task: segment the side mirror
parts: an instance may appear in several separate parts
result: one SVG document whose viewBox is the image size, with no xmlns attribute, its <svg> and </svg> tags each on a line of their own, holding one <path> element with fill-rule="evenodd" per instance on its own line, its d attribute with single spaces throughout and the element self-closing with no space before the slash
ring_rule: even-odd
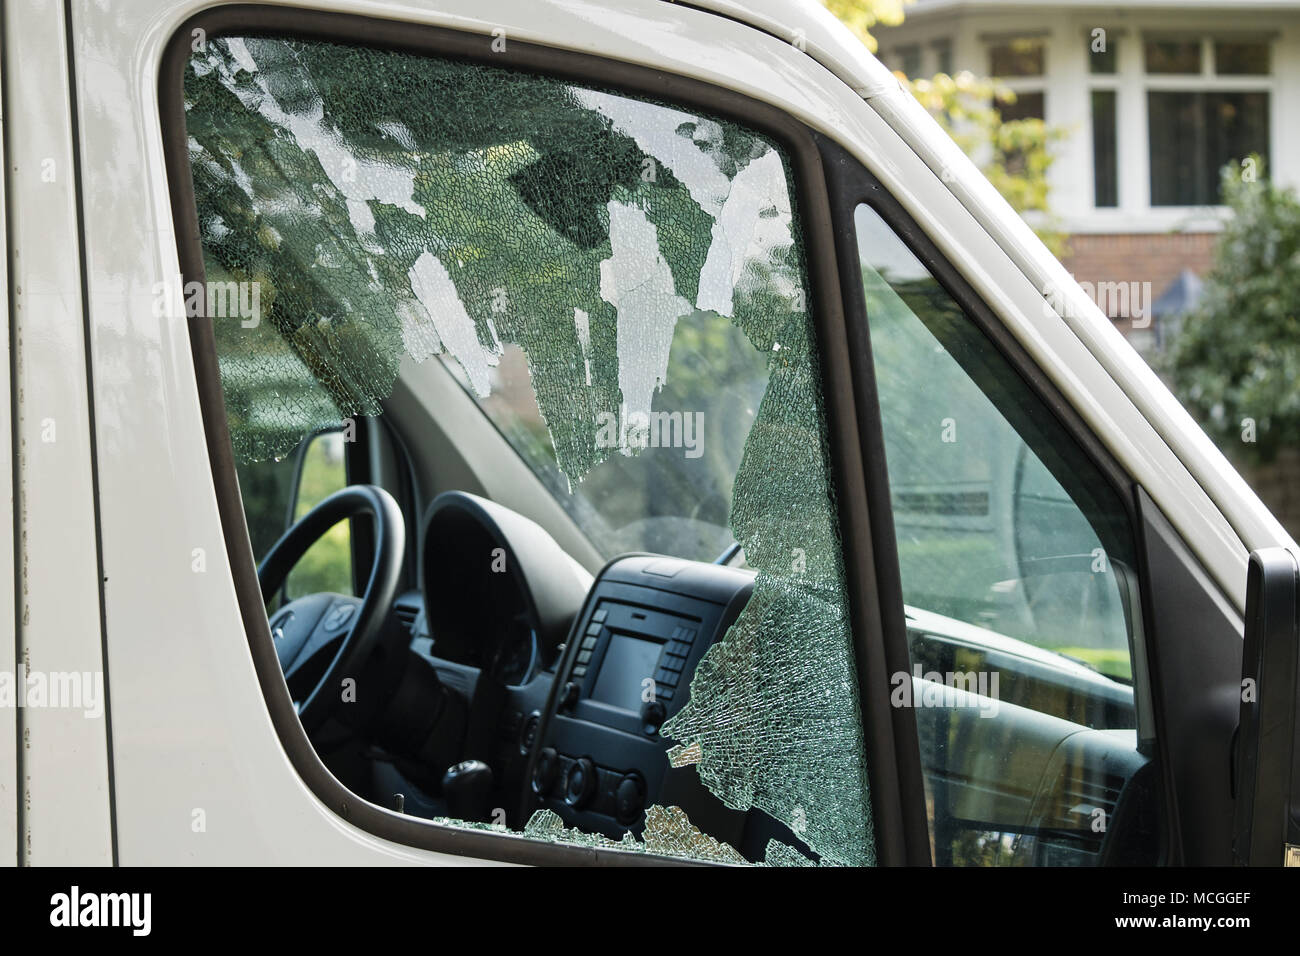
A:
<svg viewBox="0 0 1300 956">
<path fill-rule="evenodd" d="M 1300 757 L 1296 747 L 1300 716 L 1298 692 L 1300 677 L 1300 568 L 1294 555 L 1282 547 L 1253 551 L 1249 563 L 1242 673 L 1242 698 L 1235 758 L 1236 795 L 1233 852 L 1236 865 L 1269 866 L 1300 866 Z"/>
</svg>

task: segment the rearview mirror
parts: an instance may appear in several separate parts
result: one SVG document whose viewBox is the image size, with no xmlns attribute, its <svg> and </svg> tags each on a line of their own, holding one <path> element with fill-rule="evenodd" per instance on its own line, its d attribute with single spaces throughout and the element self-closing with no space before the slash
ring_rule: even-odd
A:
<svg viewBox="0 0 1300 956">
<path fill-rule="evenodd" d="M 1300 603 L 1300 571 L 1295 556 L 1282 547 L 1253 551 L 1249 562 L 1240 715 L 1235 758 L 1236 795 L 1233 855 L 1235 864 L 1257 866 L 1300 866 L 1300 763 L 1297 759 L 1297 728 L 1300 717 L 1297 694 L 1300 663 L 1300 625 L 1296 616 Z"/>
</svg>

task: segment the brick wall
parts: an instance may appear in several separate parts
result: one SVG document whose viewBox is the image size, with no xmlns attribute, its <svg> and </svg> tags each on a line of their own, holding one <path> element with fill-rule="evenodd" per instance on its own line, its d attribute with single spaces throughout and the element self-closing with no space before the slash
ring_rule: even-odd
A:
<svg viewBox="0 0 1300 956">
<path fill-rule="evenodd" d="M 1212 265 L 1217 233 L 1162 233 L 1158 234 L 1077 234 L 1070 237 L 1068 254 L 1061 260 L 1077 281 L 1096 284 L 1104 282 L 1150 282 L 1153 299 L 1161 294 L 1184 268 L 1204 278 Z M 1300 450 L 1283 450 L 1275 462 L 1266 466 L 1238 466 L 1240 472 L 1274 515 L 1295 538 L 1300 541 Z M 1128 334 L 1130 321 L 1116 320 L 1116 327 Z"/>
<path fill-rule="evenodd" d="M 1153 296 L 1159 296 L 1184 268 L 1204 278 L 1211 265 L 1217 233 L 1144 233 L 1140 234 L 1075 234 L 1070 237 L 1068 253 L 1061 260 L 1076 280 L 1094 282 L 1147 281 L 1151 283 Z"/>
</svg>

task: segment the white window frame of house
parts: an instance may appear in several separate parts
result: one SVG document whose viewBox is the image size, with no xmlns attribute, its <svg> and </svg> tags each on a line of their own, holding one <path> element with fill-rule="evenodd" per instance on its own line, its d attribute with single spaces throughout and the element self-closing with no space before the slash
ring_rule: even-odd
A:
<svg viewBox="0 0 1300 956">
<path fill-rule="evenodd" d="M 925 46 L 925 56 L 929 59 L 930 65 L 927 75 L 933 76 L 939 73 L 945 73 L 950 75 L 956 72 L 954 59 L 956 45 L 953 38 L 945 35 L 929 39 Z M 944 70 L 943 57 L 943 52 L 946 48 L 948 66 Z"/>
<path fill-rule="evenodd" d="M 1152 30 L 1142 32 L 1141 54 L 1145 60 L 1145 46 L 1148 40 L 1199 38 L 1201 54 L 1201 71 L 1197 74 L 1147 74 L 1144 61 L 1142 93 L 1144 109 L 1151 92 L 1239 92 L 1264 93 L 1268 94 L 1269 162 L 1275 150 L 1276 138 L 1274 119 L 1277 96 L 1275 78 L 1273 36 L 1263 33 L 1204 32 L 1200 31 L 1176 32 Z M 1265 43 L 1269 52 L 1268 73 L 1248 75 L 1222 75 L 1215 72 L 1214 43 L 1220 40 L 1252 40 Z M 1155 206 L 1150 201 L 1151 147 L 1149 132 L 1145 139 L 1147 150 L 1146 176 L 1148 206 L 1154 210 L 1193 208 L 1197 207 Z M 1209 207 L 1221 211 L 1223 206 L 1215 204 Z"/>
<path fill-rule="evenodd" d="M 892 72 L 907 74 L 908 80 L 917 78 L 907 73 L 904 67 L 908 52 L 915 49 L 919 60 L 923 54 L 922 45 L 919 41 L 909 40 L 901 41 L 892 46 L 888 50 L 878 49 L 877 58 Z"/>
<path fill-rule="evenodd" d="M 1081 135 L 1091 179 L 1088 185 L 1091 197 L 1089 212 L 1116 213 L 1124 208 L 1124 138 L 1122 116 L 1124 93 L 1123 56 L 1127 47 L 1141 44 L 1127 29 L 1103 26 L 1107 43 L 1115 46 L 1115 71 L 1110 73 L 1093 73 L 1091 59 L 1094 27 L 1085 28 L 1082 35 L 1087 52 L 1084 69 L 1086 78 L 1088 116 Z M 1116 205 L 1097 207 L 1095 186 L 1097 173 L 1092 108 L 1092 94 L 1099 91 L 1109 91 L 1115 94 Z"/>
<path fill-rule="evenodd" d="M 1047 123 L 1051 107 L 1051 69 L 1054 35 L 1052 30 L 1047 28 L 1027 28 L 1004 31 L 979 33 L 978 38 L 983 72 L 1001 86 L 1012 91 L 1018 98 L 1027 94 L 1040 94 L 1042 98 L 1042 120 Z M 1042 48 L 1042 71 L 1036 75 L 1014 76 L 998 76 L 993 73 L 992 53 L 995 47 L 1016 41 L 1036 41 Z M 1048 217 L 1038 210 L 1031 210 L 1023 214 L 1027 222 L 1036 227 L 1047 221 Z M 984 145 L 984 149 L 991 150 L 992 143 Z"/>
<path fill-rule="evenodd" d="M 987 75 L 1017 95 L 1041 93 L 1043 97 L 1043 113 L 1046 120 L 1048 107 L 1052 49 L 1052 31 L 1042 28 L 993 33 L 980 33 L 979 38 Z M 1042 46 L 1043 68 L 1041 74 L 1030 76 L 1007 77 L 995 76 L 992 72 L 992 52 L 994 47 L 1019 40 L 1036 41 Z"/>
<path fill-rule="evenodd" d="M 912 39 L 899 42 L 879 54 L 879 58 L 891 71 L 902 72 L 911 80 L 931 77 L 941 71 L 942 49 L 947 47 L 949 72 L 955 72 L 954 59 L 956 44 L 953 36 L 946 35 Z M 909 52 L 914 52 L 917 58 L 918 68 L 914 76 L 905 69 L 905 60 Z"/>
<path fill-rule="evenodd" d="M 1087 212 L 1077 221 L 1071 216 L 1066 228 L 1073 232 L 1114 232 L 1219 231 L 1228 209 L 1221 205 L 1152 206 L 1150 184 L 1152 154 L 1148 121 L 1148 92 L 1156 91 L 1217 92 L 1261 92 L 1269 94 L 1269 164 L 1277 164 L 1279 108 L 1277 66 L 1277 32 L 1269 30 L 1230 30 L 1211 26 L 1180 28 L 1144 26 L 1133 29 L 1107 31 L 1118 45 L 1116 73 L 1086 75 L 1089 98 L 1093 90 L 1116 90 L 1117 207 L 1097 207 L 1090 182 Z M 1159 74 L 1146 72 L 1145 47 L 1148 40 L 1196 39 L 1201 49 L 1200 72 L 1193 74 Z M 1215 72 L 1214 43 L 1222 40 L 1264 41 L 1269 47 L 1269 72 L 1255 75 L 1221 75 Z M 1095 184 L 1091 115 L 1080 139 Z"/>
<path fill-rule="evenodd" d="M 1269 94 L 1270 173 L 1284 182 L 1300 182 L 1300 165 L 1285 152 L 1292 136 L 1281 128 L 1284 106 L 1281 97 L 1296 85 L 1278 59 L 1299 40 L 1273 21 L 1255 26 L 1222 15 L 1183 19 L 1143 15 L 1124 22 L 1078 13 L 1062 22 L 1029 18 L 1013 23 L 1006 17 L 980 17 L 959 24 L 916 21 L 888 33 L 882 58 L 892 69 L 899 66 L 897 55 L 904 48 L 919 43 L 927 77 L 938 70 L 934 41 L 950 38 L 954 72 L 969 69 L 982 77 L 990 74 L 992 46 L 1022 37 L 1044 43 L 1043 76 L 999 78 L 1001 83 L 1018 94 L 1043 92 L 1045 121 L 1066 131 L 1067 138 L 1057 145 L 1058 161 L 1049 174 L 1052 225 L 1067 234 L 1114 234 L 1221 231 L 1227 213 L 1226 206 L 1152 206 L 1150 200 L 1150 163 L 1147 94 L 1150 89 L 1201 91 L 1227 90 L 1261 91 Z M 1099 208 L 1095 205 L 1091 91 L 1114 90 L 1116 97 L 1116 206 Z M 1201 72 L 1193 75 L 1146 74 L 1143 43 L 1146 38 L 1195 38 L 1201 45 Z M 1213 48 L 1214 40 L 1253 40 L 1267 40 L 1270 50 L 1269 73 L 1251 76 L 1219 76 L 1214 73 Z M 1092 74 L 1088 66 L 1088 42 L 1095 27 L 1106 28 L 1108 40 L 1117 44 L 1116 68 L 1113 74 Z"/>
</svg>

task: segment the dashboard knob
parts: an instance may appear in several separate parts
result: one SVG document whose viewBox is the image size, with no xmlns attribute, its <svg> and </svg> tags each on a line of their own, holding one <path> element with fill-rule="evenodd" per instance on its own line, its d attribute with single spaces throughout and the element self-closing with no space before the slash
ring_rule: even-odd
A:
<svg viewBox="0 0 1300 956">
<path fill-rule="evenodd" d="M 559 766 L 559 756 L 555 748 L 547 746 L 543 748 L 538 754 L 533 773 L 532 786 L 535 793 L 543 795 L 549 792 L 558 774 Z"/>
<path fill-rule="evenodd" d="M 479 760 L 467 760 L 448 768 L 442 779 L 442 789 L 447 802 L 449 815 L 456 818 L 474 821 L 487 819 L 493 782 L 493 773 L 489 765 Z"/>
<path fill-rule="evenodd" d="M 540 711 L 535 711 L 523 721 L 519 742 L 520 752 L 525 755 L 530 752 L 535 742 L 540 723 Z"/>
<path fill-rule="evenodd" d="M 616 819 L 625 826 L 635 823 L 640 817 L 644 809 L 645 801 L 645 783 L 637 773 L 628 773 L 619 783 L 615 791 L 615 811 Z"/>
<path fill-rule="evenodd" d="M 666 707 L 658 700 L 646 702 L 641 709 L 641 717 L 645 734 L 654 735 L 666 719 Z"/>
<path fill-rule="evenodd" d="M 579 700 L 580 694 L 580 687 L 575 681 L 569 681 L 563 687 L 559 704 L 557 709 L 564 710 L 569 710 L 573 708 Z"/>
<path fill-rule="evenodd" d="M 565 788 L 565 800 L 568 805 L 576 809 L 581 809 L 589 802 L 597 786 L 597 770 L 591 758 L 583 757 L 574 762 L 569 768 Z"/>
</svg>

